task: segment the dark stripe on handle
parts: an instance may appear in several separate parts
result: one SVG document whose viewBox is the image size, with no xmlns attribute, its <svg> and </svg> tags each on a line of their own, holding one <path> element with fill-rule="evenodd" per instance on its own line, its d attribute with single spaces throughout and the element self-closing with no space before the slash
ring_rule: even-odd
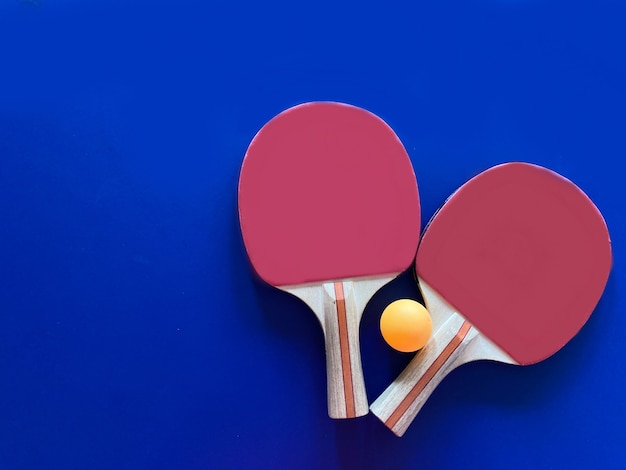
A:
<svg viewBox="0 0 626 470">
<path fill-rule="evenodd" d="M 342 282 L 335 282 L 334 286 L 336 302 L 336 308 L 338 320 L 340 347 L 341 363 L 342 367 L 343 381 L 347 417 L 356 417 L 355 401 L 353 387 L 348 332 L 348 324 L 346 312 L 345 299 Z"/>
<path fill-rule="evenodd" d="M 384 422 L 388 428 L 392 429 L 406 412 L 414 401 L 422 392 L 435 375 L 461 344 L 472 326 L 465 320 L 458 332 L 452 339 L 415 385 L 409 393 L 386 421 Z"/>
</svg>

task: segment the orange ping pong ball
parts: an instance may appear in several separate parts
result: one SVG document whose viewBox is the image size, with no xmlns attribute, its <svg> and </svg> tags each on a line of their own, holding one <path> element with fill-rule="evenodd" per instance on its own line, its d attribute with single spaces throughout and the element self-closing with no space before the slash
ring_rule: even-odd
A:
<svg viewBox="0 0 626 470">
<path fill-rule="evenodd" d="M 402 352 L 414 352 L 424 347 L 431 335 L 432 331 L 432 323 L 431 318 L 426 308 L 418 302 L 408 299 L 401 299 L 393 302 L 386 307 L 382 314 L 380 321 L 380 327 L 384 340 L 393 348 Z"/>
</svg>

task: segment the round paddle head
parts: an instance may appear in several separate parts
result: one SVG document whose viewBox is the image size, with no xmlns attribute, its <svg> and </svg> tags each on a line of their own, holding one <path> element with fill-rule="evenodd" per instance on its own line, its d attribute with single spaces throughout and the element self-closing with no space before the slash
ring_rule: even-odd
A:
<svg viewBox="0 0 626 470">
<path fill-rule="evenodd" d="M 453 194 L 431 221 L 422 238 L 416 260 L 416 273 L 481 332 L 522 365 L 535 363 L 549 357 L 567 343 L 582 327 L 599 301 L 607 281 L 612 261 L 610 238 L 604 219 L 592 201 L 572 182 L 545 168 L 523 163 L 510 163 L 491 168 L 472 179 Z"/>
<path fill-rule="evenodd" d="M 356 107 L 332 102 L 315 102 L 297 106 L 284 111 L 265 124 L 252 141 L 244 158 L 239 183 L 239 213 L 244 243 L 252 264 L 261 278 L 273 286 L 290 286 L 308 283 L 401 273 L 408 268 L 414 259 L 420 232 L 420 209 L 416 179 L 407 152 L 391 128 L 374 114 Z"/>
</svg>

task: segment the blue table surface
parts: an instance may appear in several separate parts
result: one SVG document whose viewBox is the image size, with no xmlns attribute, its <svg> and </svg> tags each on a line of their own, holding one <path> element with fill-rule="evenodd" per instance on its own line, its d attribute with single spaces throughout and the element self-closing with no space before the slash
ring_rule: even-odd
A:
<svg viewBox="0 0 626 470">
<path fill-rule="evenodd" d="M 110 469 L 421 468 L 626 468 L 626 302 L 620 292 L 625 286 L 626 30 L 626 4 L 619 1 L 568 1 L 506 0 L 415 2 L 251 2 L 183 0 L 1 0 L 0 5 L 0 379 L 0 469 Z M 465 365 L 445 379 L 403 438 L 395 437 L 373 416 L 337 422 L 327 417 L 323 337 L 314 317 L 300 301 L 263 284 L 251 274 L 238 226 L 236 192 L 240 165 L 250 139 L 267 120 L 287 107 L 311 100 L 337 100 L 363 107 L 386 119 L 406 146 L 418 179 L 425 223 L 453 190 L 478 172 L 503 161 L 522 160 L 546 166 L 575 181 L 594 201 L 606 217 L 613 243 L 614 265 L 604 296 L 582 331 L 558 353 L 542 363 L 524 368 L 486 362 Z M 370 399 L 376 398 L 412 357 L 389 350 L 378 331 L 378 318 L 386 303 L 401 297 L 420 297 L 409 272 L 377 293 L 366 309 L 361 327 L 363 366 Z"/>
</svg>

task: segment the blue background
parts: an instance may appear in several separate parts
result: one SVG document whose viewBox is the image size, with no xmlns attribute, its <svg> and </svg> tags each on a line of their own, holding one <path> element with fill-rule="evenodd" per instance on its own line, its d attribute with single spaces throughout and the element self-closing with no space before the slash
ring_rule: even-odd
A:
<svg viewBox="0 0 626 470">
<path fill-rule="evenodd" d="M 626 324 L 624 290 L 626 111 L 626 10 L 623 1 L 468 1 L 348 3 L 330 2 L 255 2 L 180 0 L 0 0 L 0 469 L 427 468 L 626 468 Z M 248 143 L 264 122 L 285 108 L 309 100 L 338 100 L 361 106 L 381 116 L 396 130 L 410 154 L 419 181 L 424 223 L 452 191 L 470 177 L 496 163 L 518 159 L 540 164 L 566 175 L 588 193 L 605 215 L 613 240 L 614 266 L 603 298 L 586 326 L 563 350 L 541 364 L 524 368 L 488 363 L 469 364 L 445 379 L 403 438 L 395 438 L 373 415 L 349 421 L 332 421 L 326 414 L 323 338 L 314 316 L 297 300 L 262 284 L 251 275 L 239 231 L 236 202 L 237 175 Z M 408 273 L 374 296 L 361 324 L 362 355 L 369 396 L 372 401 L 408 362 L 411 356 L 392 352 L 383 342 L 376 323 L 383 307 L 395 298 L 420 296 Z"/>
</svg>

